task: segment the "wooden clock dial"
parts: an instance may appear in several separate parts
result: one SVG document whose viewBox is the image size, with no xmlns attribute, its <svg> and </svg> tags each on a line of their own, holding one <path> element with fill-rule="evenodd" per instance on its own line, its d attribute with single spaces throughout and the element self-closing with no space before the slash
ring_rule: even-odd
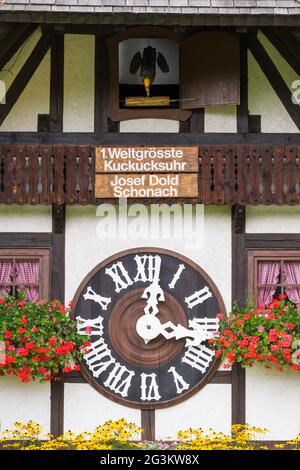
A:
<svg viewBox="0 0 300 470">
<path fill-rule="evenodd" d="M 124 405 L 139 408 L 159 408 L 172 405 L 189 397 L 203 386 L 215 372 L 218 362 L 206 339 L 218 328 L 217 312 L 225 312 L 224 304 L 214 283 L 202 269 L 189 259 L 168 250 L 153 248 L 138 248 L 119 253 L 101 263 L 83 280 L 76 293 L 73 314 L 78 322 L 78 331 L 84 334 L 87 327 L 91 334 L 91 345 L 82 363 L 82 373 L 91 385 L 107 397 Z"/>
</svg>

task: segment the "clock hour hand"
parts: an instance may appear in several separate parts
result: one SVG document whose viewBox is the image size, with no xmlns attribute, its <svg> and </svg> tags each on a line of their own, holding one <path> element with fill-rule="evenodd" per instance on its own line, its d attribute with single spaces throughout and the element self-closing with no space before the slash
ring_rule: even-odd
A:
<svg viewBox="0 0 300 470">
<path fill-rule="evenodd" d="M 156 315 L 159 311 L 158 306 L 158 302 L 161 301 L 165 301 L 165 299 L 164 292 L 159 284 L 159 280 L 155 280 L 145 289 L 142 295 L 142 299 L 147 299 L 146 307 L 145 305 L 144 311 L 145 315 Z"/>
<path fill-rule="evenodd" d="M 180 324 L 176 325 L 170 321 L 161 325 L 161 329 L 160 333 L 167 339 L 174 339 L 178 340 L 186 337 L 186 346 L 198 346 L 203 342 L 211 337 L 200 327 L 194 327 L 191 329 L 189 329 Z"/>
<path fill-rule="evenodd" d="M 161 334 L 167 339 L 174 339 L 178 340 L 186 337 L 186 346 L 198 346 L 206 340 L 212 338 L 215 332 L 218 328 L 218 319 L 202 319 L 198 321 L 194 319 L 189 321 L 189 326 L 192 328 L 187 328 L 179 324 L 176 325 L 170 321 L 163 324 L 154 316 L 144 315 L 137 320 L 136 328 L 137 332 L 142 339 L 147 343 Z"/>
</svg>

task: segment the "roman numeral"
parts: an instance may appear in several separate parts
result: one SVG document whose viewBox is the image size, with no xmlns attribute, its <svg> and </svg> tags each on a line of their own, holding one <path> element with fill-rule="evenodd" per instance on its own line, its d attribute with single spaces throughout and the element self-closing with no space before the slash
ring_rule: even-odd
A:
<svg viewBox="0 0 300 470">
<path fill-rule="evenodd" d="M 149 401 L 154 400 L 158 401 L 160 398 L 158 385 L 156 381 L 156 375 L 155 373 L 149 374 L 142 373 L 141 376 L 141 400 L 144 401 Z"/>
<path fill-rule="evenodd" d="M 184 390 L 190 389 L 189 388 L 190 385 L 186 382 L 185 382 L 182 376 L 178 374 L 174 366 L 167 371 L 170 373 L 172 373 L 174 381 L 176 388 L 177 394 L 181 394 Z"/>
<path fill-rule="evenodd" d="M 168 285 L 170 289 L 174 289 L 176 284 L 180 278 L 182 273 L 185 268 L 185 265 L 183 264 L 179 264 L 178 269 L 174 275 L 172 280 Z"/>
<path fill-rule="evenodd" d="M 161 257 L 157 255 L 154 256 L 150 255 L 145 255 L 141 256 L 137 254 L 134 258 L 137 265 L 137 273 L 134 279 L 135 282 L 141 281 L 144 282 L 150 281 L 151 282 L 159 280 L 161 264 Z"/>
<path fill-rule="evenodd" d="M 91 332 L 88 334 L 91 336 L 102 336 L 103 332 L 103 318 L 101 317 L 100 316 L 94 319 L 83 319 L 83 318 L 79 316 L 75 319 L 77 320 L 77 332 L 82 335 L 86 335 L 87 334 L 86 329 L 87 327 L 91 328 Z"/>
<path fill-rule="evenodd" d="M 118 294 L 121 290 L 127 289 L 127 287 L 133 284 L 133 282 L 130 278 L 129 275 L 122 262 L 119 261 L 111 266 L 110 268 L 106 268 L 105 273 L 110 276 L 113 280 L 115 284 L 115 290 Z"/>
<path fill-rule="evenodd" d="M 118 363 L 116 363 L 113 368 L 108 377 L 108 378 L 104 384 L 104 386 L 109 388 L 116 393 L 121 395 L 123 397 L 127 397 L 129 388 L 131 384 L 132 378 L 135 374 L 134 371 L 128 370 L 126 366 L 122 366 Z"/>
<path fill-rule="evenodd" d="M 188 306 L 189 309 L 191 309 L 196 306 L 196 305 L 201 304 L 207 299 L 212 297 L 212 294 L 207 286 L 204 287 L 204 288 L 198 291 L 197 291 L 190 296 L 185 298 L 185 302 Z"/>
<path fill-rule="evenodd" d="M 194 318 L 191 320 L 189 320 L 189 327 L 193 328 L 194 329 L 200 328 L 205 331 L 207 335 L 207 339 L 212 338 L 213 338 L 214 334 L 218 331 L 219 327 L 219 319 L 217 318 L 210 318 L 204 317 L 202 318 Z"/>
<path fill-rule="evenodd" d="M 203 373 L 205 372 L 209 365 L 215 353 L 210 349 L 203 345 L 199 346 L 193 346 L 189 347 L 185 353 L 184 357 L 182 358 L 182 362 L 187 364 Z"/>
<path fill-rule="evenodd" d="M 103 297 L 95 292 L 91 287 L 92 286 L 88 286 L 87 289 L 86 293 L 83 296 L 85 300 L 92 300 L 100 305 L 103 310 L 107 310 L 107 307 L 111 301 L 111 298 L 109 298 Z"/>
<path fill-rule="evenodd" d="M 98 378 L 110 365 L 116 363 L 115 358 L 112 357 L 111 352 L 106 343 L 105 343 L 103 338 L 100 339 L 92 343 L 89 348 L 89 352 L 84 355 L 84 358 L 86 362 L 94 377 Z"/>
</svg>

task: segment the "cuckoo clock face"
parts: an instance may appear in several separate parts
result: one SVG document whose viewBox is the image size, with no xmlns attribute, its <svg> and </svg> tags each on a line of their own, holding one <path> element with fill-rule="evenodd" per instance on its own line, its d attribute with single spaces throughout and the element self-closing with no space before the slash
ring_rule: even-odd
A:
<svg viewBox="0 0 300 470">
<path fill-rule="evenodd" d="M 217 368 L 218 362 L 208 342 L 218 328 L 217 312 L 224 311 L 224 305 L 214 283 L 195 263 L 176 253 L 160 249 L 143 249 L 139 248 L 117 254 L 98 265 L 84 280 L 76 293 L 74 313 L 78 323 L 78 331 L 84 334 L 89 331 L 91 338 L 91 345 L 82 363 L 82 372 L 90 383 L 99 391 L 110 398 L 128 406 L 140 408 L 157 408 L 171 405 L 188 397 L 202 387 Z"/>
</svg>

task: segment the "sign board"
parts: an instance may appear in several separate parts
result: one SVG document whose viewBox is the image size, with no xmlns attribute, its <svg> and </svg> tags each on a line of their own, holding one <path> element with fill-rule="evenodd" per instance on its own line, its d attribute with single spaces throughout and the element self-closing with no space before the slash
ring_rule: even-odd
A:
<svg viewBox="0 0 300 470">
<path fill-rule="evenodd" d="M 198 172 L 199 168 L 198 147 L 96 147 L 96 175 L 95 198 L 171 198 L 184 197 L 191 198 L 198 197 Z"/>
<path fill-rule="evenodd" d="M 96 175 L 96 197 L 107 198 L 126 198 L 165 198 L 188 197 L 192 198 L 198 196 L 198 174 L 146 174 L 140 175 L 134 174 L 100 175 Z"/>
</svg>

